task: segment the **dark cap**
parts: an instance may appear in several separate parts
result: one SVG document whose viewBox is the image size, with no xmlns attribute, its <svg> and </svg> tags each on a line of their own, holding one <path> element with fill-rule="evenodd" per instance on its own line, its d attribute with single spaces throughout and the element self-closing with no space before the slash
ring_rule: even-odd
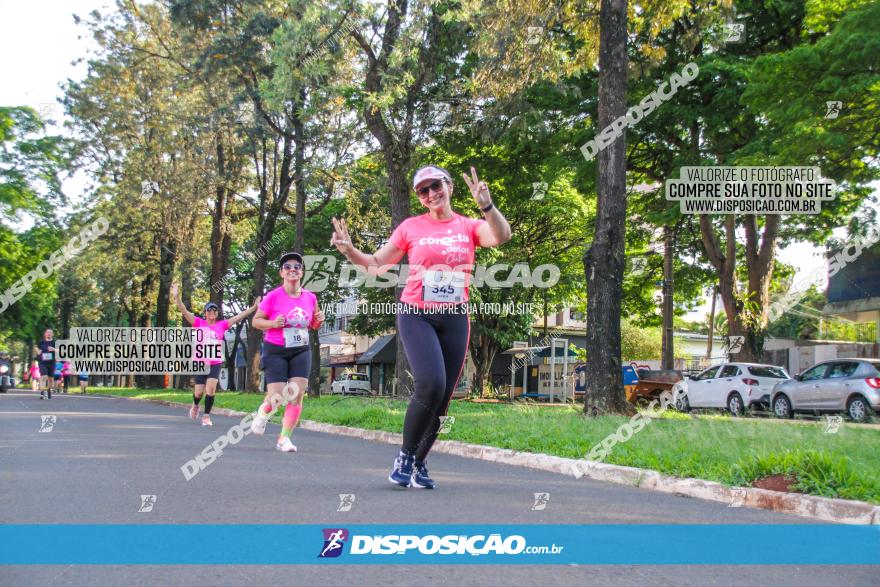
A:
<svg viewBox="0 0 880 587">
<path fill-rule="evenodd" d="M 215 309 L 215 310 L 219 311 L 219 307 L 216 303 L 212 302 L 210 302 L 205 305 L 205 312 L 206 312 L 211 309 Z"/>
<path fill-rule="evenodd" d="M 286 252 L 281 255 L 279 262 L 279 267 L 283 266 L 286 261 L 293 259 L 297 260 L 300 264 L 304 264 L 303 258 L 301 254 L 294 252 Z"/>
</svg>

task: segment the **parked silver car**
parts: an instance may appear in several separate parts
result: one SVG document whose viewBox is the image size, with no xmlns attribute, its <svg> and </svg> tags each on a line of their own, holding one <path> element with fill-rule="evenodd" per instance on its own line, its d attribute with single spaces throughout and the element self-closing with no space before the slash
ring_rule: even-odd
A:
<svg viewBox="0 0 880 587">
<path fill-rule="evenodd" d="M 774 388 L 771 400 L 771 408 L 776 416 L 782 418 L 791 418 L 797 412 L 845 412 L 854 422 L 865 422 L 873 413 L 880 413 L 880 359 L 853 358 L 831 360 L 820 363 L 804 371 L 793 379 L 778 384 Z"/>
</svg>

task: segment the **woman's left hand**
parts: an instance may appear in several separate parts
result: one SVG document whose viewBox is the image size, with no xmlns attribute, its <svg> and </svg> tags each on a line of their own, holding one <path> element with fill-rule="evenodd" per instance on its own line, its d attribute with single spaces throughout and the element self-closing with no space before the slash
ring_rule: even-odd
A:
<svg viewBox="0 0 880 587">
<path fill-rule="evenodd" d="M 489 190 L 485 182 L 479 180 L 477 173 L 473 165 L 471 168 L 471 177 L 469 178 L 466 174 L 462 174 L 463 179 L 469 188 L 475 201 L 479 208 L 484 208 L 492 202 Z"/>
<path fill-rule="evenodd" d="M 318 325 L 316 329 L 322 325 L 325 320 L 325 315 L 323 311 L 319 310 L 314 314 L 313 323 Z"/>
</svg>

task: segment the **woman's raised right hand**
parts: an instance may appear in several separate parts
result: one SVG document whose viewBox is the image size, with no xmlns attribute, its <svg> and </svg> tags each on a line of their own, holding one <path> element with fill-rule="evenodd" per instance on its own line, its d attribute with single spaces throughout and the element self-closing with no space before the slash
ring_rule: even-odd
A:
<svg viewBox="0 0 880 587">
<path fill-rule="evenodd" d="M 345 256 L 352 251 L 353 247 L 349 233 L 344 219 L 337 219 L 333 216 L 332 221 L 334 228 L 333 235 L 330 242 L 331 246 L 335 246 L 339 252 Z"/>
</svg>

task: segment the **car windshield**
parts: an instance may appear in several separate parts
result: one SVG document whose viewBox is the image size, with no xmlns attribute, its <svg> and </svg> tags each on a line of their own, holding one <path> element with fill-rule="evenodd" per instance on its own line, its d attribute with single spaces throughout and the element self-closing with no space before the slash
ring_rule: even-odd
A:
<svg viewBox="0 0 880 587">
<path fill-rule="evenodd" d="M 695 377 L 694 378 L 695 381 L 711 379 L 714 378 L 715 374 L 720 367 L 718 366 L 714 366 L 704 371 Z"/>
<path fill-rule="evenodd" d="M 762 377 L 785 379 L 789 379 L 789 377 L 782 368 L 771 366 L 763 366 L 757 367 L 751 366 L 753 367 L 748 367 L 749 373 L 755 376 Z"/>
</svg>

